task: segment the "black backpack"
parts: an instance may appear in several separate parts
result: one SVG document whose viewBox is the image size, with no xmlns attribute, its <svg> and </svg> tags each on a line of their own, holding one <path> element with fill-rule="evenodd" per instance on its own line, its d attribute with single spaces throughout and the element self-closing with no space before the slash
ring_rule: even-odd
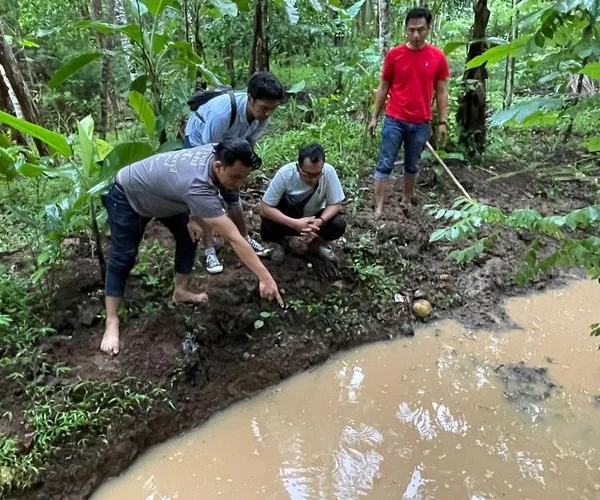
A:
<svg viewBox="0 0 600 500">
<path fill-rule="evenodd" d="M 235 97 L 233 88 L 227 85 L 225 86 L 218 86 L 211 89 L 203 89 L 196 92 L 188 99 L 187 103 L 191 111 L 193 111 L 200 120 L 204 122 L 203 118 L 197 111 L 199 107 L 216 97 L 217 97 L 226 93 L 229 95 L 231 103 L 231 116 L 229 125 L 229 129 L 234 124 L 237 114 L 237 103 Z"/>
</svg>

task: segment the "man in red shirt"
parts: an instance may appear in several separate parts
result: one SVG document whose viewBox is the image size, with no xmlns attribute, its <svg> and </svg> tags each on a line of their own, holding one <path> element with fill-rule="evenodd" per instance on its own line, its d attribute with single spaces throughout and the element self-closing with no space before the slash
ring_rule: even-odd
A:
<svg viewBox="0 0 600 500">
<path fill-rule="evenodd" d="M 369 127 L 372 134 L 377 126 L 377 121 L 389 94 L 382 134 L 380 157 L 374 173 L 374 188 L 376 203 L 375 213 L 381 216 L 386 188 L 400 147 L 404 144 L 404 179 L 402 203 L 401 207 L 406 215 L 413 198 L 421 155 L 425 145 L 431 134 L 432 104 L 433 95 L 435 90 L 438 118 L 438 138 L 442 143 L 445 138 L 448 100 L 447 79 L 450 75 L 447 61 L 443 52 L 426 41 L 430 28 L 432 16 L 429 10 L 422 8 L 414 8 L 408 14 L 405 21 L 407 42 L 391 49 L 385 57 L 381 80 L 375 100 L 375 104 Z"/>
</svg>

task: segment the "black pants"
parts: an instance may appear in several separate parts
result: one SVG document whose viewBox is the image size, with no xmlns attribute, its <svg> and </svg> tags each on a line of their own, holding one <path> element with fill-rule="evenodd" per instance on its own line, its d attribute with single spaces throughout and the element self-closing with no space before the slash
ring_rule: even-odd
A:
<svg viewBox="0 0 600 500">
<path fill-rule="evenodd" d="M 261 237 L 263 241 L 274 242 L 281 242 L 285 237 L 292 236 L 299 236 L 298 232 L 289 226 L 283 225 L 268 219 L 261 217 Z M 331 219 L 325 222 L 320 228 L 318 234 L 320 238 L 326 241 L 332 241 L 338 239 L 344 234 L 346 227 L 346 221 L 343 215 L 338 213 Z M 284 197 L 276 208 L 281 211 L 284 215 L 295 219 L 299 219 L 303 217 L 304 204 L 298 205 L 292 205 Z M 318 217 L 323 213 L 323 209 L 314 216 Z"/>
</svg>

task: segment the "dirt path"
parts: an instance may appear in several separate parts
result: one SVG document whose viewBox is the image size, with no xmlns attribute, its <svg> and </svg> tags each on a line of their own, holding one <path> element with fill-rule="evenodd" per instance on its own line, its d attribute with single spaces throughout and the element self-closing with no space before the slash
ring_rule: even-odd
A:
<svg viewBox="0 0 600 500">
<path fill-rule="evenodd" d="M 339 252 L 341 263 L 337 265 L 287 256 L 283 263 L 267 263 L 283 290 L 288 307 L 281 311 L 259 299 L 254 278 L 241 267 L 228 248 L 222 250 L 227 271 L 211 278 L 199 272 L 199 286 L 209 292 L 210 302 L 200 306 L 167 306 L 168 290 L 149 293 L 137 281 L 131 283 L 133 309 L 138 311 L 123 324 L 124 345 L 118 357 L 111 359 L 98 351 L 103 328 L 96 315 L 101 309 L 95 266 L 88 245 L 80 244 L 76 258 L 65 275 L 54 318 L 57 334 L 47 339 L 42 347 L 57 362 L 63 362 L 75 369 L 69 376 L 110 382 L 132 376 L 165 388 L 175 409 L 165 404 L 156 406 L 150 413 L 116 420 L 108 435 L 108 445 L 93 439 L 85 449 L 62 451 L 35 489 L 23 493 L 24 498 L 78 498 L 87 496 L 105 479 L 120 472 L 148 447 L 202 423 L 213 413 L 324 360 L 338 350 L 411 332 L 415 321 L 407 306 L 393 302 L 396 291 L 409 295 L 419 288 L 435 306 L 432 318 L 452 316 L 475 328 L 505 321 L 501 298 L 528 291 L 512 284 L 512 273 L 527 242 L 514 234 L 502 241 L 497 250 L 469 265 L 461 267 L 445 259 L 451 247 L 428 244 L 428 237 L 439 224 L 422 210 L 423 201 L 446 203 L 457 194 L 436 184 L 430 171 L 421 178 L 420 206 L 414 208 L 408 220 L 395 209 L 399 200 L 399 185 L 394 186 L 386 221 L 374 221 L 368 201 L 349 217 L 349 232 Z M 563 183 L 561 196 L 554 199 L 538 195 L 546 188 L 533 178 L 521 175 L 490 183 L 485 180 L 491 176 L 485 171 L 454 167 L 455 174 L 475 198 L 508 208 L 529 207 L 548 213 L 582 207 L 590 195 L 577 183 Z M 152 225 L 148 235 L 171 245 L 163 227 Z M 535 282 L 532 287 L 539 289 L 551 282 L 559 285 L 564 278 L 554 275 Z M 260 186 L 256 186 L 247 208 L 254 209 Z M 368 180 L 364 180 L 366 199 L 370 199 Z M 263 320 L 265 326 L 255 329 L 257 319 Z"/>
</svg>

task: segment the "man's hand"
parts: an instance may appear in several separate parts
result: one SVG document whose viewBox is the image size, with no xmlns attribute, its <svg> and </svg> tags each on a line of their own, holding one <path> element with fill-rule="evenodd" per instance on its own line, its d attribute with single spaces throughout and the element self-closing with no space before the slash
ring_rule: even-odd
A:
<svg viewBox="0 0 600 500">
<path fill-rule="evenodd" d="M 202 238 L 203 230 L 200 224 L 196 221 L 192 219 L 190 219 L 187 225 L 188 231 L 192 241 L 198 241 Z"/>
<path fill-rule="evenodd" d="M 376 128 L 377 128 L 377 123 L 378 121 L 376 117 L 371 117 L 370 121 L 368 125 L 368 130 L 371 135 L 374 136 Z"/>
<path fill-rule="evenodd" d="M 315 221 L 315 217 L 304 217 L 295 221 L 294 229 L 303 236 L 310 233 L 314 232 L 316 229 L 314 221 Z"/>
<path fill-rule="evenodd" d="M 445 142 L 447 133 L 447 126 L 445 123 L 442 123 L 438 124 L 437 132 L 437 136 L 438 146 L 443 146 Z"/>
<path fill-rule="evenodd" d="M 265 299 L 271 300 L 276 299 L 280 307 L 284 307 L 284 303 L 279 292 L 278 288 L 276 283 L 270 275 L 268 279 L 264 279 L 259 282 L 259 288 L 260 296 Z"/>
</svg>

